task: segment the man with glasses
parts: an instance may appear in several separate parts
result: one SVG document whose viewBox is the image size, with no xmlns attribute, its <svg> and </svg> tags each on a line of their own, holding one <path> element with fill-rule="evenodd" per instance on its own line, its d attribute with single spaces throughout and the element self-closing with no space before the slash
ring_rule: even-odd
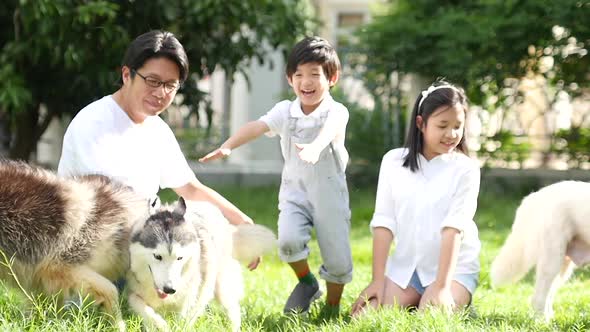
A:
<svg viewBox="0 0 590 332">
<path fill-rule="evenodd" d="M 253 223 L 249 217 L 215 191 L 199 182 L 190 168 L 169 126 L 158 116 L 170 105 L 183 82 L 187 79 L 189 71 L 188 58 L 182 45 L 172 33 L 163 31 L 150 31 L 136 38 L 129 46 L 124 57 L 121 70 L 122 86 L 114 94 L 106 96 L 86 106 L 75 116 L 65 133 L 61 157 L 58 168 L 59 175 L 71 176 L 89 174 L 102 174 L 125 183 L 148 200 L 156 199 L 159 188 L 171 188 L 179 195 L 188 200 L 206 200 L 217 206 L 232 224 Z M 250 270 L 257 267 L 258 259 L 249 265 Z"/>
</svg>

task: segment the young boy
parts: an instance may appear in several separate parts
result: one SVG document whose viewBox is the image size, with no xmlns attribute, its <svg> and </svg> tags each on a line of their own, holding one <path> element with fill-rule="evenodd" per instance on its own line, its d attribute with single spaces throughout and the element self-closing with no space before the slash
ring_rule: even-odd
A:
<svg viewBox="0 0 590 332">
<path fill-rule="evenodd" d="M 307 37 L 295 45 L 288 59 L 286 71 L 288 82 L 297 97 L 294 101 L 286 100 L 278 103 L 265 115 L 258 120 L 247 123 L 217 149 L 199 160 L 205 162 L 228 156 L 232 150 L 264 134 L 271 137 L 277 135 L 281 137 L 281 151 L 285 159 L 279 196 L 279 209 L 278 234 L 281 259 L 289 264 L 299 280 L 288 299 L 284 309 L 285 313 L 306 313 L 313 301 L 321 296 L 318 282 L 310 270 L 307 260 L 309 253 L 308 243 L 311 238 L 311 232 L 314 227 L 324 264 L 319 269 L 319 277 L 326 280 L 327 298 L 321 316 L 337 317 L 344 285 L 352 280 L 352 260 L 349 240 L 350 222 L 349 198 L 344 171 L 348 161 L 348 154 L 344 146 L 346 125 L 349 117 L 346 107 L 332 99 L 328 90 L 338 82 L 340 62 L 334 48 L 324 39 L 317 37 Z"/>
</svg>

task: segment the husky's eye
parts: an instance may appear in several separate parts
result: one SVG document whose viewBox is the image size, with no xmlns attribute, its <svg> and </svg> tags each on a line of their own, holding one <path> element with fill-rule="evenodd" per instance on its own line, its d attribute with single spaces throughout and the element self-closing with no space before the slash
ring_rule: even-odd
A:
<svg viewBox="0 0 590 332">
<path fill-rule="evenodd" d="M 162 256 L 157 254 L 154 254 L 154 258 L 159 261 L 163 260 L 162 259 Z"/>
<path fill-rule="evenodd" d="M 179 261 L 183 259 L 183 257 L 178 257 L 177 260 L 179 260 Z"/>
</svg>

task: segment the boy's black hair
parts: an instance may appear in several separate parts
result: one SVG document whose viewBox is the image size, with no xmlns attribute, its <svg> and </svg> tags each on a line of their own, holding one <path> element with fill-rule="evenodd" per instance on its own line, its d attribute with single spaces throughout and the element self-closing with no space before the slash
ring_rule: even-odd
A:
<svg viewBox="0 0 590 332">
<path fill-rule="evenodd" d="M 179 79 L 182 84 L 187 79 L 189 71 L 189 64 L 187 56 L 183 46 L 174 35 L 170 32 L 158 30 L 153 30 L 139 36 L 131 42 L 127 49 L 123 59 L 122 65 L 130 68 L 132 77 L 136 73 L 133 71 L 142 67 L 147 60 L 154 58 L 159 58 L 164 57 L 176 63 L 179 69 L 180 76 Z"/>
<path fill-rule="evenodd" d="M 290 77 L 296 72 L 299 65 L 309 63 L 317 63 L 321 65 L 326 76 L 329 80 L 337 74 L 340 69 L 340 61 L 335 50 L 328 41 L 320 37 L 314 36 L 312 37 L 307 37 L 297 43 L 292 49 L 287 61 L 286 72 L 287 76 Z"/>
<path fill-rule="evenodd" d="M 425 98 L 420 94 L 416 100 L 414 105 L 408 130 L 405 145 L 408 150 L 407 154 L 404 158 L 403 166 L 409 168 L 413 173 L 420 168 L 418 156 L 422 153 L 424 140 L 422 132 L 417 126 L 416 118 L 419 114 L 423 120 L 423 126 L 426 126 L 429 118 L 439 107 L 453 107 L 459 104 L 467 113 L 468 109 L 467 99 L 463 89 L 457 87 L 443 80 L 439 80 L 430 87 L 441 87 L 427 94 Z M 464 154 L 468 153 L 464 134 L 456 148 Z"/>
</svg>

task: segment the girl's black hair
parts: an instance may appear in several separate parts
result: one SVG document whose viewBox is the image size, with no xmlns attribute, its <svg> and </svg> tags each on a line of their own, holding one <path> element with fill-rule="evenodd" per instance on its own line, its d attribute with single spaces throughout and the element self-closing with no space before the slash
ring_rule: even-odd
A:
<svg viewBox="0 0 590 332">
<path fill-rule="evenodd" d="M 416 99 L 413 109 L 410 123 L 406 139 L 405 146 L 408 150 L 407 154 L 404 158 L 403 166 L 409 168 L 413 173 L 420 169 L 419 160 L 419 154 L 423 151 L 424 140 L 422 132 L 417 126 L 416 118 L 419 114 L 422 117 L 424 126 L 426 126 L 429 118 L 435 111 L 441 107 L 452 107 L 459 105 L 467 112 L 468 110 L 467 99 L 463 89 L 457 87 L 445 81 L 441 80 L 434 83 L 431 87 L 440 87 L 426 95 L 423 100 L 422 92 Z M 467 146 L 465 140 L 465 136 L 463 135 L 456 149 L 467 155 Z"/>
</svg>

